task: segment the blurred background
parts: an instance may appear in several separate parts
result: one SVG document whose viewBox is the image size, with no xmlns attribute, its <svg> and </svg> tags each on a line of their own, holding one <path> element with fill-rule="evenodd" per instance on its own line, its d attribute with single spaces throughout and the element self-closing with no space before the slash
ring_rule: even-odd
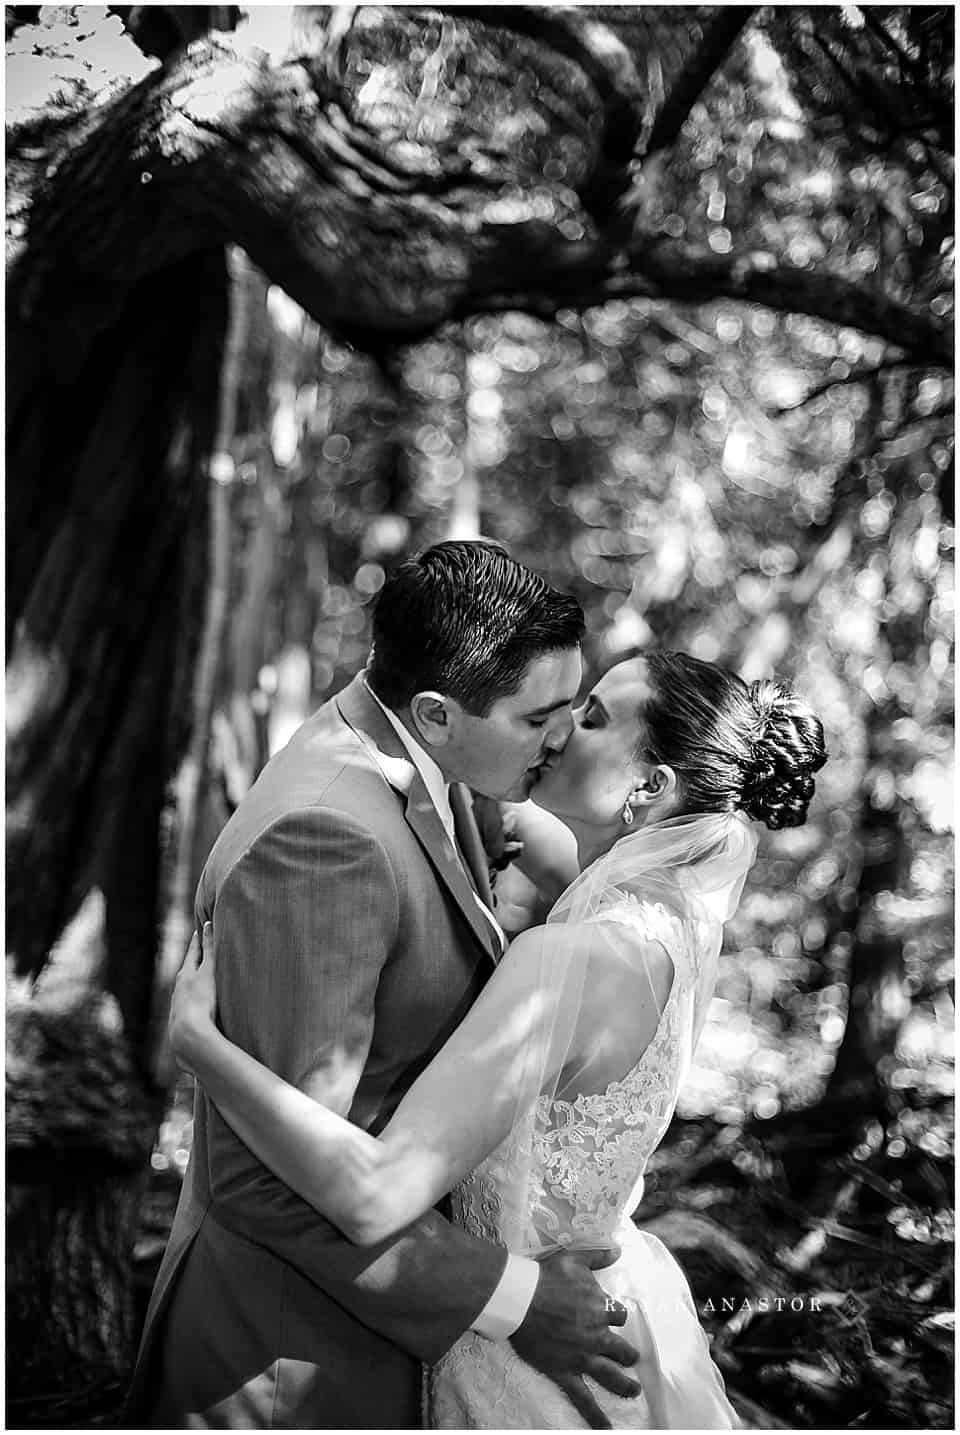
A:
<svg viewBox="0 0 960 1435">
<path fill-rule="evenodd" d="M 366 661 L 372 604 L 393 564 L 436 539 L 485 534 L 584 604 L 588 681 L 619 658 L 659 645 L 794 683 L 823 716 L 830 754 L 805 828 L 762 835 L 761 855 L 728 936 L 712 1015 L 638 1219 L 675 1249 L 689 1274 L 728 1386 L 749 1421 L 768 1427 L 953 1428 L 953 13 L 951 7 L 7 6 L 7 1426 L 94 1426 L 115 1420 L 189 1149 L 191 1097 L 164 1050 L 165 1000 L 190 934 L 194 885 L 212 840 L 271 754 Z"/>
</svg>

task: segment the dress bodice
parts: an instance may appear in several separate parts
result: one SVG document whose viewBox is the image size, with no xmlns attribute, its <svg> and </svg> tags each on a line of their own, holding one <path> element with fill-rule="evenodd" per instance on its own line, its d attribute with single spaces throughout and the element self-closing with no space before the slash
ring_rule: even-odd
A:
<svg viewBox="0 0 960 1435">
<path fill-rule="evenodd" d="M 695 927 L 661 905 L 614 892 L 593 921 L 618 923 L 628 941 L 659 941 L 671 959 L 674 976 L 654 1036 L 624 1075 L 592 1091 L 588 1071 L 577 1074 L 577 1092 L 566 1098 L 541 1096 L 505 1139 L 452 1193 L 456 1222 L 480 1237 L 504 1242 L 514 1251 L 540 1252 L 556 1246 L 605 1245 L 626 1224 L 642 1197 L 644 1172 L 669 1123 L 690 1056 L 698 979 Z"/>
</svg>

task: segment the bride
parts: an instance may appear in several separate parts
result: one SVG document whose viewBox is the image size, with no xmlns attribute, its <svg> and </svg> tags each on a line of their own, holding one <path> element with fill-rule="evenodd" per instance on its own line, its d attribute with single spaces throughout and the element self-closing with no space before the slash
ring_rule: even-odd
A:
<svg viewBox="0 0 960 1435">
<path fill-rule="evenodd" d="M 215 1027 L 214 942 L 192 942 L 174 995 L 170 1030 L 175 1053 L 257 1157 L 357 1244 L 374 1244 L 406 1225 L 452 1190 L 455 1221 L 515 1252 L 539 1256 L 561 1247 L 621 1247 L 617 1263 L 596 1273 L 611 1300 L 627 1310 L 623 1334 L 641 1352 L 633 1373 L 643 1393 L 625 1400 L 588 1381 L 614 1428 L 735 1428 L 739 1424 L 709 1353 L 686 1279 L 661 1242 L 633 1226 L 646 1166 L 669 1125 L 711 998 L 724 924 L 735 910 L 757 849 L 750 818 L 774 828 L 802 824 L 825 753 L 821 723 L 805 704 L 780 684 L 764 681 L 748 686 L 731 672 L 685 655 L 657 652 L 616 665 L 598 682 L 575 715 L 575 731 L 535 788 L 535 803 L 560 818 L 575 835 L 581 871 L 539 927 L 520 933 L 462 1024 L 402 1099 L 391 1120 L 376 1138 L 322 1107 L 227 1040 Z M 522 1360 L 508 1342 L 491 1341 L 470 1331 L 430 1371 L 429 1420 L 432 1428 L 578 1428 L 585 1423 L 558 1386 Z"/>
</svg>

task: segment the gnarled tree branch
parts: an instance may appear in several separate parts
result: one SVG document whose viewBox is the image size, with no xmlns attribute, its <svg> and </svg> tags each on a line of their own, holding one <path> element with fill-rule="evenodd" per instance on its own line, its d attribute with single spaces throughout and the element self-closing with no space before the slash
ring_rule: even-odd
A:
<svg viewBox="0 0 960 1435">
<path fill-rule="evenodd" d="M 885 339 L 897 346 L 917 362 L 946 366 L 952 363 L 953 338 L 951 329 L 878 291 L 829 272 L 782 265 L 772 255 L 760 252 L 741 257 L 709 254 L 672 244 L 663 244 L 636 254 L 635 268 L 656 287 L 660 297 L 702 302 L 724 297 L 762 305 L 777 311 L 798 313 Z"/>
<path fill-rule="evenodd" d="M 722 256 L 639 231 L 625 244 L 619 219 L 568 239 L 556 222 L 534 216 L 521 198 L 510 201 L 517 217 L 507 222 L 479 197 L 490 179 L 469 170 L 401 179 L 387 149 L 381 166 L 371 130 L 352 125 L 341 103 L 296 60 L 268 67 L 239 56 L 220 37 L 195 44 L 189 56 L 143 79 L 65 158 L 50 189 L 33 207 L 31 255 L 10 290 L 16 317 L 57 324 L 82 292 L 108 322 L 112 293 L 199 247 L 235 241 L 323 325 L 341 338 L 377 354 L 422 339 L 450 320 L 506 308 L 524 309 L 541 316 L 632 295 L 700 303 L 724 297 L 805 315 L 881 337 L 918 363 L 950 364 L 951 332 L 929 314 L 835 273 L 784 266 L 768 253 Z M 705 32 L 696 71 L 700 84 L 745 17 L 741 14 Z M 674 90 L 653 130 L 663 138 L 680 117 Z M 73 350 L 63 362 L 83 363 L 83 354 Z"/>
<path fill-rule="evenodd" d="M 618 204 L 631 185 L 631 168 L 653 119 L 649 87 L 638 72 L 636 60 L 617 31 L 615 10 L 608 24 L 569 7 L 551 9 L 526 6 L 471 6 L 443 7 L 459 17 L 470 18 L 537 42 L 577 66 L 594 90 L 601 105 L 601 117 L 597 132 L 593 163 L 575 187 L 587 214 L 599 225 L 608 227 L 616 221 Z"/>
</svg>

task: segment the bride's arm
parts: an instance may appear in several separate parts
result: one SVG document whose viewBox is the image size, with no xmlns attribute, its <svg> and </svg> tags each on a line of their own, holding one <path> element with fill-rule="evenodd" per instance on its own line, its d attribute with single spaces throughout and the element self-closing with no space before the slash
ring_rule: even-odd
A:
<svg viewBox="0 0 960 1435">
<path fill-rule="evenodd" d="M 522 844 L 520 853 L 514 858 L 514 865 L 537 888 L 549 907 L 579 874 L 576 840 L 571 830 L 558 818 L 529 799 L 521 804 L 509 804 L 505 809 L 512 824 L 514 837 Z"/>
<path fill-rule="evenodd" d="M 467 1017 L 407 1093 L 389 1123 L 376 1138 L 322 1106 L 227 1040 L 214 1025 L 213 932 L 207 927 L 203 959 L 195 936 L 177 982 L 171 1016 L 171 1042 L 179 1063 L 193 1073 L 234 1131 L 268 1168 L 358 1244 L 375 1244 L 419 1217 L 499 1144 L 512 1128 L 521 1100 L 529 1099 L 533 1060 L 541 1077 L 552 1041 L 569 1058 L 570 1028 L 557 1018 L 563 981 L 544 983 L 541 968 L 543 927 L 524 932 L 514 942 Z"/>
</svg>

